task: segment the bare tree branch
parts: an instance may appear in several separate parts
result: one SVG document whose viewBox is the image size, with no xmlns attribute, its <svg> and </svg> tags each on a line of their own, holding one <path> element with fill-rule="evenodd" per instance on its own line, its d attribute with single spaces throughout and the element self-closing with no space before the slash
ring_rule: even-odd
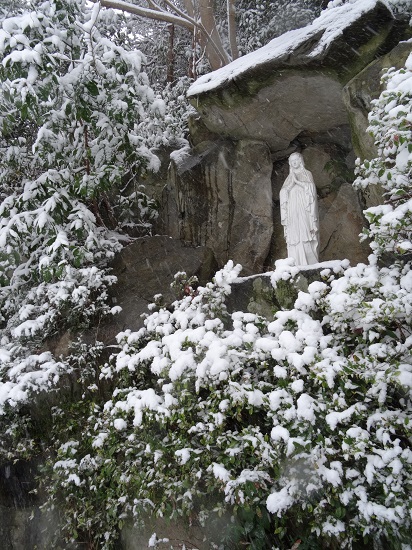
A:
<svg viewBox="0 0 412 550">
<path fill-rule="evenodd" d="M 186 19 L 191 22 L 196 26 L 197 26 L 197 24 L 194 18 L 193 10 L 193 6 L 191 1 L 188 2 L 192 9 L 186 13 L 181 10 L 176 6 L 169 0 L 164 0 L 165 3 L 172 9 L 177 13 L 177 15 L 181 17 Z"/>
<path fill-rule="evenodd" d="M 147 0 L 148 5 L 150 9 L 152 9 L 156 11 L 162 11 L 160 7 L 152 0 Z"/>
<path fill-rule="evenodd" d="M 239 53 L 237 44 L 236 27 L 236 21 L 235 17 L 236 17 L 235 0 L 227 0 L 227 10 L 228 30 L 228 34 L 230 46 L 232 57 L 232 59 L 236 59 L 239 57 Z"/>
<path fill-rule="evenodd" d="M 190 20 L 180 17 L 169 12 L 161 11 L 145 8 L 120 0 L 100 0 L 100 4 L 104 7 L 109 8 L 116 9 L 139 16 L 174 24 L 185 27 L 192 31 L 194 30 L 195 26 Z M 96 4 L 99 0 L 93 0 Z"/>
<path fill-rule="evenodd" d="M 215 21 L 213 7 L 213 0 L 200 0 L 199 5 L 199 20 L 196 20 L 193 7 L 192 0 L 184 0 L 189 16 L 174 6 L 170 0 L 165 0 L 168 6 L 172 8 L 178 15 L 169 12 L 162 9 L 152 0 L 146 0 L 153 8 L 145 8 L 120 0 L 100 0 L 100 5 L 107 8 L 117 9 L 125 12 L 143 17 L 178 25 L 186 28 L 193 32 L 199 29 L 201 42 L 206 51 L 207 57 L 213 71 L 227 64 L 230 60 L 223 46 Z M 98 2 L 99 0 L 93 0 L 91 1 Z"/>
</svg>

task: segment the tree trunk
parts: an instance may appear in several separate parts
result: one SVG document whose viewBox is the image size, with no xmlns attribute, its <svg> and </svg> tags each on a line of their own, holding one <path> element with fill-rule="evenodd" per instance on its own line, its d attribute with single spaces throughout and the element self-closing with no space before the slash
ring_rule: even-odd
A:
<svg viewBox="0 0 412 550">
<path fill-rule="evenodd" d="M 239 53 L 237 44 L 236 25 L 236 17 L 235 0 L 227 0 L 227 8 L 228 30 L 228 34 L 231 51 L 232 56 L 232 60 L 239 58 Z"/>
<path fill-rule="evenodd" d="M 199 0 L 199 17 L 201 25 L 201 45 L 205 48 L 207 57 L 213 71 L 225 65 L 230 61 L 223 47 L 220 36 L 217 29 L 214 14 L 213 0 Z"/>
<path fill-rule="evenodd" d="M 174 30 L 175 28 L 173 24 L 168 24 L 169 40 L 168 54 L 167 65 L 167 82 L 171 84 L 174 80 L 174 64 L 175 60 L 174 43 Z"/>
<path fill-rule="evenodd" d="M 192 79 L 196 79 L 196 52 L 198 40 L 197 41 L 198 33 L 198 29 L 194 28 L 192 35 L 192 45 L 191 43 L 192 50 L 192 54 L 189 60 L 188 73 L 188 77 Z M 195 19 L 194 7 L 192 1 L 193 0 L 183 0 L 183 4 L 189 17 L 193 20 Z"/>
</svg>

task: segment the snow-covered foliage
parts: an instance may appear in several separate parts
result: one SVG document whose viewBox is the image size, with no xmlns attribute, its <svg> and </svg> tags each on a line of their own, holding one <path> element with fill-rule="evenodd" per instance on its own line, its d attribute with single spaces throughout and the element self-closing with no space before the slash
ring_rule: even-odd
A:
<svg viewBox="0 0 412 550">
<path fill-rule="evenodd" d="M 378 253 L 387 252 L 402 254 L 412 252 L 412 195 L 411 191 L 412 159 L 412 53 L 407 60 L 405 68 L 400 70 L 390 69 L 384 77 L 385 89 L 379 98 L 373 102 L 374 107 L 369 119 L 370 125 L 369 129 L 374 138 L 378 151 L 378 156 L 370 161 L 366 160 L 358 169 L 360 173 L 355 183 L 360 188 L 380 184 L 384 190 L 386 199 L 385 204 L 368 209 L 365 213 L 370 224 L 364 235 L 372 239 L 372 249 Z"/>
<path fill-rule="evenodd" d="M 210 524 L 223 514 L 234 514 L 236 519 L 226 528 L 226 547 L 232 548 L 241 541 L 253 543 L 253 548 L 270 548 L 272 543 L 289 549 L 292 537 L 326 543 L 332 541 L 348 548 L 358 539 L 387 540 L 395 544 L 409 542 L 412 468 L 411 431 L 412 363 L 411 359 L 412 273 L 410 266 L 380 269 L 374 263 L 350 268 L 346 263 L 324 271 L 321 281 L 310 284 L 307 292 L 300 292 L 293 311 L 278 311 L 271 321 L 250 313 L 236 312 L 228 316 L 224 303 L 241 268 L 230 263 L 215 276 L 215 281 L 174 303 L 171 310 L 161 308 L 147 317 L 144 328 L 136 333 L 127 331 L 117 336 L 121 349 L 101 371 L 101 379 L 114 384 L 109 400 L 91 410 L 82 439 L 62 440 L 54 470 L 56 495 L 76 495 L 76 514 L 66 514 L 68 532 L 78 531 L 82 524 L 91 525 L 101 548 L 111 548 L 119 518 L 151 512 L 167 519 L 188 516 L 191 521 Z M 274 285 L 292 278 L 295 268 L 280 262 L 272 277 Z M 104 525 L 108 506 L 114 518 Z M 104 542 L 100 534 L 110 531 L 110 539 Z M 107 499 L 101 499 L 104 485 Z"/>
<path fill-rule="evenodd" d="M 158 90 L 179 80 L 188 76 L 195 55 L 193 49 L 197 47 L 193 43 L 193 35 L 185 28 L 177 25 L 171 26 L 161 22 L 139 17 L 124 16 L 123 29 L 121 37 L 122 43 L 129 42 L 132 48 L 143 52 L 147 60 L 145 69 L 153 86 Z M 202 52 L 198 52 L 197 60 L 199 60 Z"/>
<path fill-rule="evenodd" d="M 57 0 L 39 4 L 36 10 L 2 20 L 0 31 L 0 200 L 0 413 L 4 413 L 5 407 L 26 401 L 30 392 L 45 389 L 57 382 L 60 373 L 67 367 L 42 348 L 43 339 L 60 330 L 86 325 L 99 314 L 111 311 L 106 304 L 107 288 L 114 280 L 105 270 L 106 264 L 121 247 L 118 222 L 127 223 L 118 211 L 124 199 L 119 191 L 145 170 L 156 170 L 160 162 L 152 150 L 159 142 L 154 127 L 164 116 L 163 103 L 157 100 L 141 67 L 143 59 L 139 52 L 127 50 L 113 43 L 108 36 L 108 16 L 98 32 L 99 5 L 89 9 L 82 0 Z M 139 189 L 126 200 L 134 202 L 135 221 L 149 230 L 153 206 L 144 193 Z"/>
<path fill-rule="evenodd" d="M 183 147 L 188 145 L 186 138 L 188 131 L 188 119 L 190 115 L 196 113 L 195 109 L 190 105 L 186 97 L 186 93 L 192 81 L 186 77 L 180 77 L 173 85 L 169 84 L 163 87 L 155 86 L 156 98 L 151 108 L 152 118 L 146 125 L 146 132 L 153 137 L 149 141 L 155 149 L 167 146 L 172 146 L 178 150 Z"/>
</svg>

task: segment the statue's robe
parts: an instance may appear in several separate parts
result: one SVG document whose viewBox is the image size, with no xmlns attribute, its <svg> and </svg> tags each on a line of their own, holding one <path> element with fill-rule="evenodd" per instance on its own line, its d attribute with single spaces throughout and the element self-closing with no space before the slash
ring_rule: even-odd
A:
<svg viewBox="0 0 412 550">
<path fill-rule="evenodd" d="M 284 228 L 285 237 L 287 244 L 288 256 L 294 259 L 296 265 L 309 265 L 318 263 L 319 259 L 319 226 L 316 187 L 311 172 L 304 168 L 294 169 L 291 168 L 289 176 L 286 179 L 280 193 L 281 222 Z"/>
</svg>

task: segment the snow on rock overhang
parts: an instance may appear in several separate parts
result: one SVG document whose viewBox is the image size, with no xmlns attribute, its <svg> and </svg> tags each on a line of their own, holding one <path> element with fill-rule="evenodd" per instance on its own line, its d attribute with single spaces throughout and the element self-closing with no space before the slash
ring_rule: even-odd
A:
<svg viewBox="0 0 412 550">
<path fill-rule="evenodd" d="M 373 39 L 393 18 L 392 14 L 386 4 L 380 0 L 358 0 L 351 3 L 324 10 L 319 17 L 306 27 L 290 31 L 274 39 L 265 46 L 256 51 L 239 58 L 227 65 L 196 80 L 188 90 L 188 97 L 193 98 L 202 94 L 222 88 L 231 83 L 253 74 L 259 71 L 268 72 L 272 69 L 287 66 L 291 67 L 306 66 L 323 61 L 339 38 L 343 38 L 343 51 L 339 52 L 344 60 L 365 56 L 364 67 L 371 61 L 365 53 L 358 50 L 363 42 Z M 351 36 L 345 36 L 348 30 L 361 22 L 361 27 L 355 29 Z M 335 66 L 337 70 L 341 69 L 345 73 L 345 67 Z M 339 61 L 332 56 L 331 63 Z M 370 22 L 368 18 L 373 15 Z"/>
</svg>

